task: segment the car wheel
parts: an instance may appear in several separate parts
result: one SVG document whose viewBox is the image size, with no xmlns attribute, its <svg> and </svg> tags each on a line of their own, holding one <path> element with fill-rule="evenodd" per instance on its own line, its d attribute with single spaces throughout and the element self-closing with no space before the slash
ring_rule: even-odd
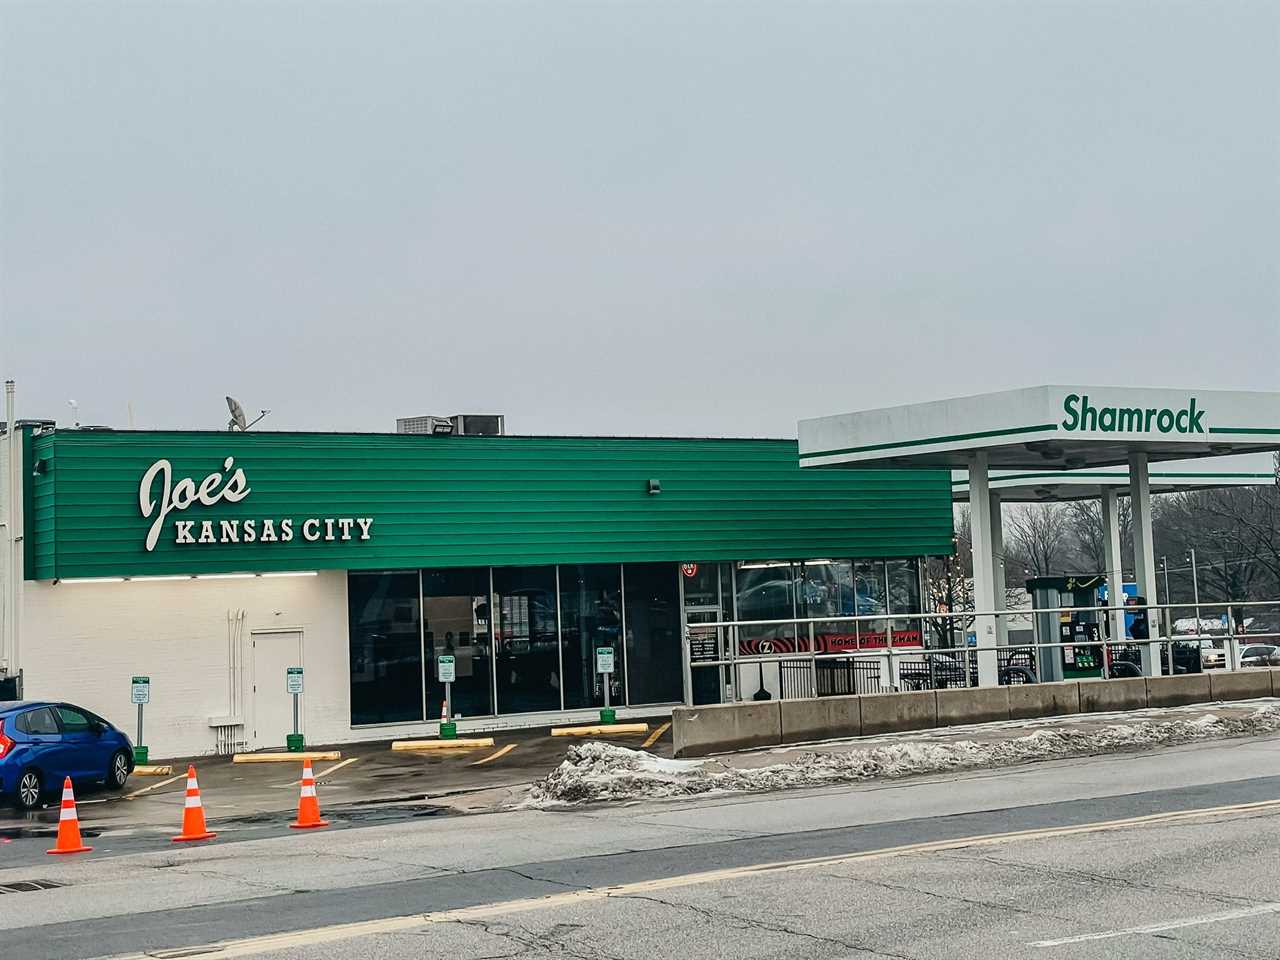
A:
<svg viewBox="0 0 1280 960">
<path fill-rule="evenodd" d="M 22 773 L 17 784 L 16 795 L 19 807 L 24 810 L 33 810 L 40 806 L 43 795 L 43 785 L 41 775 L 36 770 L 27 770 Z"/>
<path fill-rule="evenodd" d="M 105 782 L 108 788 L 118 790 L 123 788 L 129 776 L 129 755 L 121 749 L 113 755 L 108 773 Z"/>
</svg>

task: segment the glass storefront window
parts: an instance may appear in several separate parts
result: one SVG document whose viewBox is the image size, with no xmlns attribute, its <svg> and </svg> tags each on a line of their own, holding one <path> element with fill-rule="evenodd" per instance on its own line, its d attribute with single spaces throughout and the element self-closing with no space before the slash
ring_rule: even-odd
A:
<svg viewBox="0 0 1280 960">
<path fill-rule="evenodd" d="M 351 710 L 351 725 L 423 720 L 422 638 L 419 605 L 419 575 L 417 571 L 348 575 L 348 590 Z"/>
<path fill-rule="evenodd" d="M 887 561 L 888 593 L 888 610 L 892 614 L 921 612 L 920 579 L 916 561 L 908 559 Z M 922 623 L 919 618 L 895 617 L 890 621 L 894 646 L 917 646 L 923 643 Z"/>
<path fill-rule="evenodd" d="M 436 658 L 443 654 L 454 655 L 456 679 L 451 688 L 453 713 L 464 717 L 492 714 L 492 698 L 491 599 L 489 595 L 489 568 L 422 570 L 422 585 L 425 646 L 428 659 L 427 718 L 432 719 L 440 715 L 444 692 L 443 684 L 437 681 Z"/>
<path fill-rule="evenodd" d="M 623 702 L 623 659 L 621 647 L 621 567 L 617 565 L 567 565 L 559 567 L 561 635 L 564 682 L 564 702 L 567 709 L 602 706 L 604 701 L 601 676 L 595 672 L 595 648 L 608 646 L 614 649 L 615 673 L 611 675 L 610 701 L 614 706 Z"/>
<path fill-rule="evenodd" d="M 857 615 L 882 615 L 887 612 L 886 597 L 886 574 L 884 561 L 859 560 L 854 563 L 853 576 L 854 602 Z M 887 621 L 883 619 L 857 621 L 856 628 L 859 648 L 885 647 L 887 643 L 886 633 Z"/>
<path fill-rule="evenodd" d="M 849 616 L 854 614 L 853 564 L 846 560 L 814 560 L 800 565 L 802 572 L 797 599 L 797 612 L 799 617 Z M 857 635 L 852 622 L 820 623 L 814 625 L 815 648 L 818 653 L 839 653 L 857 648 Z"/>
<path fill-rule="evenodd" d="M 555 710 L 561 707 L 555 568 L 549 566 L 524 568 L 494 568 L 492 572 L 495 598 L 495 625 L 497 707 L 500 714 Z"/>
<path fill-rule="evenodd" d="M 679 603 L 678 565 L 673 563 L 625 564 L 624 575 L 628 702 L 632 704 L 667 703 L 683 700 L 682 615 Z"/>
<path fill-rule="evenodd" d="M 795 565 L 787 562 L 752 561 L 738 564 L 736 574 L 737 597 L 736 606 L 739 620 L 778 620 L 796 617 L 795 594 Z M 799 647 L 794 624 L 766 624 L 758 627 L 744 626 L 738 628 L 738 656 L 764 655 L 796 651 Z M 807 650 L 807 629 L 805 636 Z"/>
</svg>

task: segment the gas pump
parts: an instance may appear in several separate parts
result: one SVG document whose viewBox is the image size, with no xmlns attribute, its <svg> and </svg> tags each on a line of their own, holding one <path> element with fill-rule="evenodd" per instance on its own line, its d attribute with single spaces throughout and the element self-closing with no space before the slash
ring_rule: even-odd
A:
<svg viewBox="0 0 1280 960">
<path fill-rule="evenodd" d="M 1064 643 L 1064 647 L 1042 647 L 1039 651 L 1039 678 L 1045 682 L 1104 677 L 1104 657 L 1098 611 L 1087 609 L 1068 609 L 1058 613 L 1036 613 L 1034 626 L 1037 643 Z M 1098 575 L 1085 577 L 1040 577 L 1029 579 L 1026 584 L 1034 608 L 1085 608 L 1098 606 L 1098 588 L 1105 583 L 1105 576 Z"/>
</svg>

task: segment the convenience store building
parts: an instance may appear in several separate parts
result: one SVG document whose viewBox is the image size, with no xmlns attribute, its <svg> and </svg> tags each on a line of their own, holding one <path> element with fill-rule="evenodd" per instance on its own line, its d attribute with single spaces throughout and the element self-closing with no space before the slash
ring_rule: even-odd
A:
<svg viewBox="0 0 1280 960">
<path fill-rule="evenodd" d="M 691 668 L 691 659 L 724 657 L 723 638 L 688 628 L 702 621 L 883 613 L 883 621 L 817 632 L 819 652 L 922 643 L 919 622 L 903 615 L 921 611 L 922 558 L 952 551 L 951 476 L 946 470 L 802 471 L 795 440 L 434 436 L 429 435 L 75 430 L 28 425 L 17 434 L 21 453 L 9 475 L 21 507 L 12 521 L 16 606 L 0 661 L 0 676 L 21 677 L 23 695 L 76 701 L 131 729 L 130 677 L 152 678 L 145 730 L 154 757 L 280 746 L 292 723 L 285 668 L 303 666 L 302 726 L 310 743 L 332 743 L 434 733 L 443 702 L 435 658 L 454 655 L 453 707 L 463 730 L 532 725 L 593 714 L 605 695 L 592 661 L 598 645 L 616 649 L 610 696 L 621 716 L 732 698 L 730 671 Z M 807 636 L 787 627 L 742 628 L 739 654 L 807 649 Z M 777 698 L 786 679 L 773 665 L 739 675 L 744 697 L 761 688 Z"/>
</svg>

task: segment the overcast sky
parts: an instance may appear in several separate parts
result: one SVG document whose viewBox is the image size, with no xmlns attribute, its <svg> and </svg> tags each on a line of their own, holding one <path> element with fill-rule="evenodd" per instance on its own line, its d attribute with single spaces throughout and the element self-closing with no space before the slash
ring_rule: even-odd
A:
<svg viewBox="0 0 1280 960">
<path fill-rule="evenodd" d="M 0 372 L 18 380 L 20 415 L 70 420 L 73 397 L 85 422 L 127 426 L 130 401 L 139 427 L 223 428 L 227 392 L 275 428 L 393 430 L 396 415 L 505 412 L 512 432 L 794 436 L 797 418 L 1044 382 L 1280 389 L 1280 3 L 1142 2 L 619 3 L 0 2 Z"/>
</svg>

